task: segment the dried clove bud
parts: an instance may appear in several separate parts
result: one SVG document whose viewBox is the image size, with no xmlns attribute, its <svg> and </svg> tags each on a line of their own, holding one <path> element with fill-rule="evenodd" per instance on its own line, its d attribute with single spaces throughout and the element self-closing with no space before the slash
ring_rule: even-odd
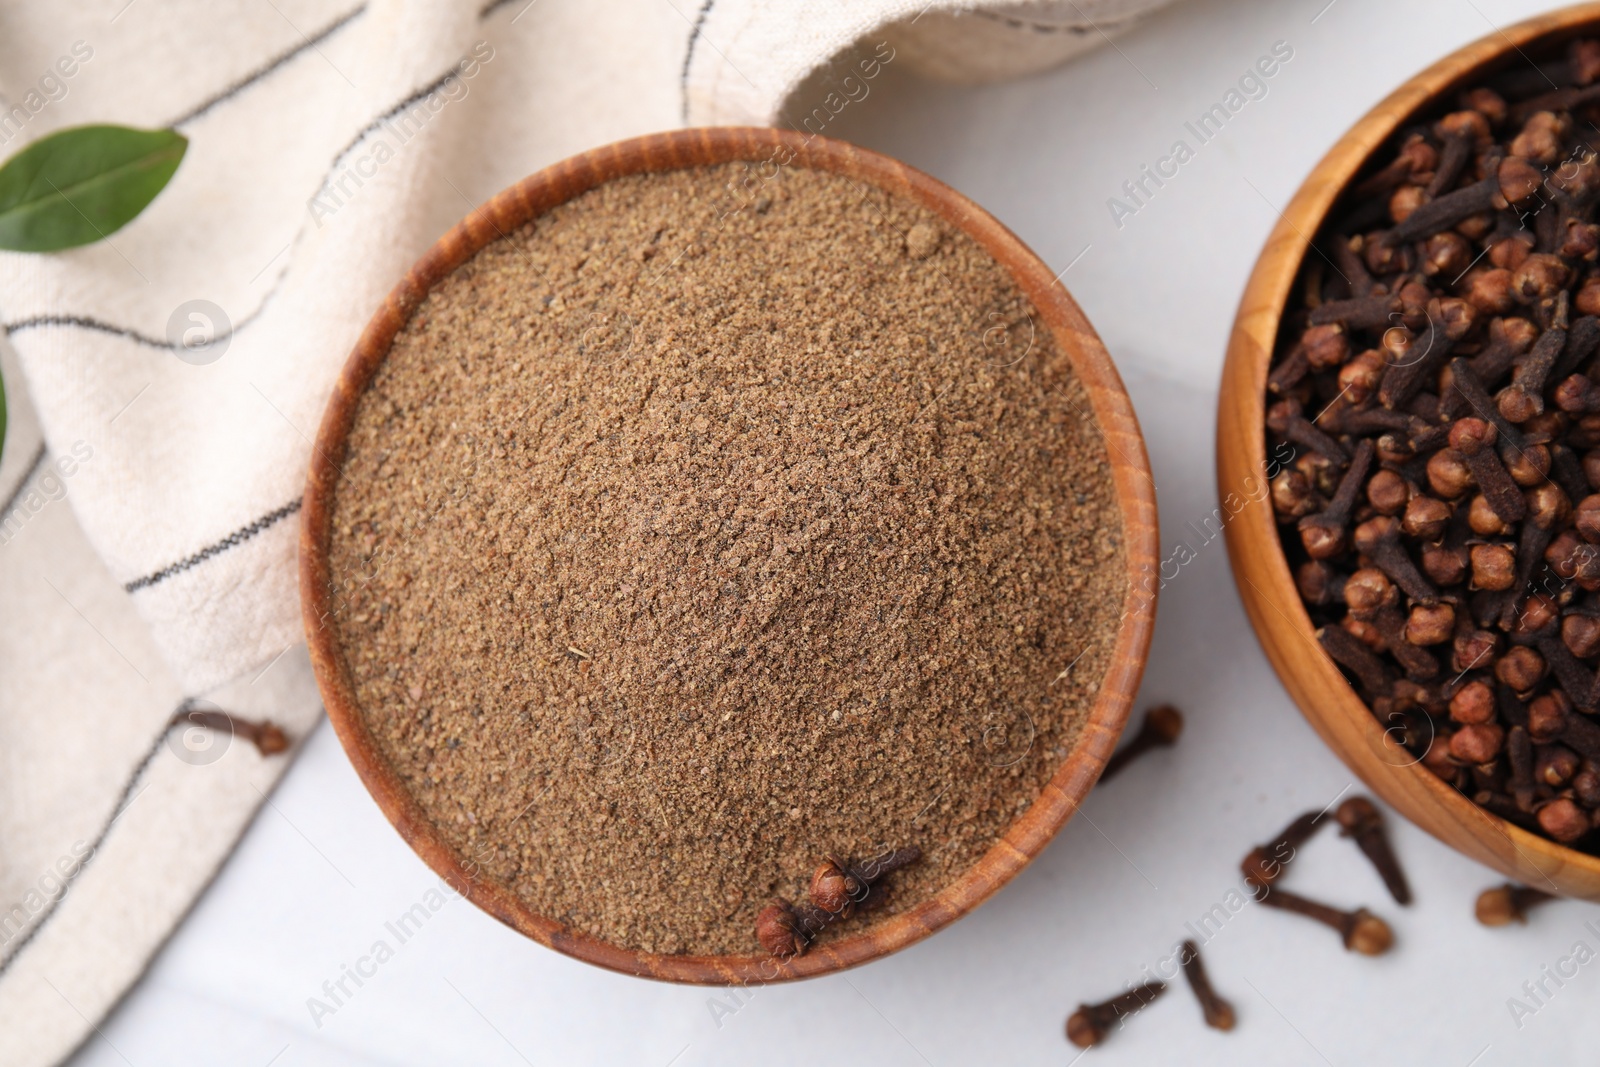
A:
<svg viewBox="0 0 1600 1067">
<path fill-rule="evenodd" d="M 1549 299 L 1551 294 L 1556 302 L 1551 324 L 1516 367 L 1512 382 L 1496 399 L 1497 408 L 1502 417 L 1513 423 L 1524 423 L 1544 411 L 1543 393 L 1546 380 L 1565 346 L 1567 335 L 1568 297 L 1563 288 L 1566 267 L 1558 257 L 1534 255 L 1518 270 L 1513 280 L 1513 289 L 1531 299 Z"/>
<path fill-rule="evenodd" d="M 1133 739 L 1119 749 L 1107 762 L 1099 781 L 1104 782 L 1119 773 L 1128 763 L 1154 748 L 1172 746 L 1182 732 L 1184 722 L 1181 712 L 1172 705 L 1162 704 L 1151 708 L 1147 711 L 1140 730 Z"/>
<path fill-rule="evenodd" d="M 1451 756 L 1463 763 L 1472 764 L 1488 763 L 1498 756 L 1504 741 L 1504 730 L 1497 723 L 1463 725 L 1450 737 L 1449 750 Z"/>
<path fill-rule="evenodd" d="M 1445 587 L 1457 585 L 1464 581 L 1470 569 L 1470 559 L 1465 544 L 1424 545 L 1422 550 L 1423 562 L 1423 571 L 1431 581 L 1437 585 Z"/>
<path fill-rule="evenodd" d="M 1483 680 L 1473 680 L 1460 688 L 1451 699 L 1449 704 L 1450 716 L 1453 721 L 1460 724 L 1485 724 L 1493 721 L 1496 711 L 1495 697 L 1492 688 Z"/>
<path fill-rule="evenodd" d="M 1288 824 L 1274 840 L 1257 846 L 1251 850 L 1241 862 L 1241 870 L 1247 882 L 1256 892 L 1257 899 L 1265 898 L 1273 884 L 1282 877 L 1301 846 L 1319 831 L 1325 820 L 1326 812 L 1322 810 L 1304 812 Z"/>
<path fill-rule="evenodd" d="M 1525 727 L 1519 725 L 1511 727 L 1507 737 L 1506 752 L 1510 772 L 1506 784 L 1509 792 L 1517 806 L 1524 811 L 1532 811 L 1536 787 L 1533 747 Z"/>
<path fill-rule="evenodd" d="M 809 897 L 816 906 L 843 919 L 851 917 L 859 900 L 866 895 L 866 884 L 851 873 L 844 862 L 830 856 L 822 862 L 813 874 L 809 888 Z"/>
<path fill-rule="evenodd" d="M 1563 411 L 1575 414 L 1581 414 L 1600 411 L 1600 386 L 1584 375 L 1572 374 L 1558 383 L 1554 390 L 1553 397 L 1555 403 Z"/>
<path fill-rule="evenodd" d="M 1357 551 L 1369 557 L 1375 565 L 1410 597 L 1420 600 L 1430 600 L 1437 597 L 1437 591 L 1419 572 L 1407 554 L 1401 540 L 1401 524 L 1391 517 L 1379 516 L 1364 522 L 1356 528 L 1352 541 Z"/>
<path fill-rule="evenodd" d="M 1437 660 L 1431 655 L 1407 640 L 1404 632 L 1405 620 L 1398 607 L 1399 594 L 1383 571 L 1371 567 L 1359 570 L 1350 576 L 1345 585 L 1346 602 L 1351 616 L 1372 625 L 1382 634 L 1390 650 L 1412 679 L 1422 682 L 1434 677 L 1440 672 Z"/>
<path fill-rule="evenodd" d="M 1298 469 L 1288 468 L 1278 473 L 1271 483 L 1271 497 L 1274 509 L 1281 520 L 1300 518 L 1320 510 L 1325 503 L 1316 492 L 1306 475 Z"/>
<path fill-rule="evenodd" d="M 756 938 L 761 947 L 771 955 L 782 958 L 792 958 L 803 954 L 815 938 L 836 916 L 808 903 L 794 904 L 778 899 L 758 913 L 755 923 Z"/>
<path fill-rule="evenodd" d="M 221 711 L 195 708 L 184 708 L 174 713 L 170 725 L 187 724 L 231 735 L 235 734 L 254 744 L 260 754 L 265 757 L 283 753 L 289 746 L 289 740 L 283 730 L 268 719 L 257 722 Z"/>
<path fill-rule="evenodd" d="M 1381 659 L 1346 630 L 1340 627 L 1323 627 L 1316 632 L 1319 643 L 1334 661 L 1354 674 L 1370 700 L 1387 692 L 1389 680 Z"/>
<path fill-rule="evenodd" d="M 1543 831 L 1553 839 L 1564 844 L 1571 844 L 1586 836 L 1591 831 L 1591 818 L 1575 801 L 1565 797 L 1558 797 L 1541 807 L 1537 813 L 1538 824 Z"/>
<path fill-rule="evenodd" d="M 1381 815 L 1375 805 L 1367 798 L 1358 796 L 1344 801 L 1335 812 L 1335 818 L 1342 827 L 1341 835 L 1352 838 L 1373 865 L 1398 904 L 1408 905 L 1413 898 L 1408 883 L 1388 841 Z"/>
<path fill-rule="evenodd" d="M 853 875 L 869 885 L 875 885 L 888 875 L 896 871 L 919 861 L 922 855 L 921 850 L 914 846 L 904 848 L 888 850 L 870 859 L 851 865 L 850 869 Z"/>
<path fill-rule="evenodd" d="M 1450 228 L 1472 215 L 1520 204 L 1534 196 L 1544 180 L 1542 172 L 1528 160 L 1512 156 L 1488 165 L 1489 176 L 1474 184 L 1421 205 L 1412 211 L 1385 236 L 1383 243 L 1390 246 L 1412 242 Z"/>
<path fill-rule="evenodd" d="M 1472 571 L 1472 588 L 1481 590 L 1500 591 L 1511 588 L 1515 583 L 1516 555 L 1510 547 L 1502 544 L 1479 544 L 1471 547 L 1470 552 Z"/>
<path fill-rule="evenodd" d="M 1593 658 L 1600 653 L 1600 618 L 1581 614 L 1569 614 L 1563 618 L 1561 631 L 1562 639 L 1572 654 L 1583 659 Z"/>
<path fill-rule="evenodd" d="M 1215 992 L 1200 956 L 1198 946 L 1191 940 L 1185 940 L 1179 947 L 1180 959 L 1184 974 L 1202 1009 L 1204 1020 L 1209 1027 L 1230 1032 L 1236 1024 L 1236 1013 L 1232 1004 Z"/>
<path fill-rule="evenodd" d="M 1082 1004 L 1066 1021 L 1066 1037 L 1079 1048 L 1090 1048 L 1103 1042 L 1114 1027 L 1120 1027 L 1128 1017 L 1133 1016 L 1164 993 L 1167 987 L 1164 982 L 1155 981 L 1133 988 L 1100 1004 Z"/>
<path fill-rule="evenodd" d="M 1350 456 L 1338 441 L 1305 418 L 1300 403 L 1291 398 L 1276 402 L 1268 411 L 1268 426 L 1287 440 L 1316 452 L 1337 463 L 1343 464 Z"/>
<path fill-rule="evenodd" d="M 1258 897 L 1259 903 L 1311 918 L 1332 928 L 1339 932 L 1347 949 L 1366 955 L 1380 955 L 1392 947 L 1394 939 L 1392 930 L 1386 922 L 1363 908 L 1350 912 L 1346 912 L 1275 887 L 1269 894 Z"/>
<path fill-rule="evenodd" d="M 1344 602 L 1343 592 L 1345 576 L 1327 563 L 1313 560 L 1302 563 L 1296 572 L 1296 583 L 1303 600 L 1310 604 L 1320 606 Z M 1596 621 L 1597 647 L 1600 647 L 1600 618 Z"/>
<path fill-rule="evenodd" d="M 1451 428 L 1449 438 L 1450 448 L 1460 455 L 1471 471 L 1473 478 L 1497 516 L 1507 523 L 1518 522 L 1525 516 L 1526 508 L 1521 491 L 1506 471 L 1494 449 L 1499 432 L 1493 423 L 1470 416 L 1459 419 Z"/>
<path fill-rule="evenodd" d="M 1539 744 L 1555 741 L 1564 736 L 1567 724 L 1568 708 L 1564 695 L 1552 694 L 1537 696 L 1526 707 L 1526 727 L 1533 742 Z"/>
<path fill-rule="evenodd" d="M 1528 911 L 1539 904 L 1556 899 L 1555 895 L 1531 888 L 1507 883 L 1501 886 L 1484 890 L 1477 899 L 1475 906 L 1475 916 L 1481 924 L 1492 927 L 1503 926 L 1513 922 L 1526 924 Z"/>
<path fill-rule="evenodd" d="M 1363 439 L 1340 482 L 1329 506 L 1322 512 L 1302 518 L 1299 523 L 1301 538 L 1309 555 L 1314 559 L 1324 559 L 1343 551 L 1345 547 L 1350 516 L 1373 458 L 1374 446 L 1370 440 Z"/>
<path fill-rule="evenodd" d="M 1400 514 L 1406 507 L 1411 497 L 1412 489 L 1400 473 L 1390 470 L 1379 470 L 1367 481 L 1366 494 L 1368 501 L 1380 514 L 1393 517 Z"/>
<path fill-rule="evenodd" d="M 1534 777 L 1538 783 L 1557 789 L 1563 788 L 1573 780 L 1581 769 L 1581 762 L 1574 752 L 1560 745 L 1539 746 L 1536 755 Z"/>
<path fill-rule="evenodd" d="M 1472 474 L 1463 457 L 1451 450 L 1443 449 L 1433 454 L 1426 464 L 1426 475 L 1430 488 L 1440 497 L 1447 501 L 1457 499 L 1466 493 L 1474 484 Z"/>
<path fill-rule="evenodd" d="M 1456 635 L 1452 660 L 1452 669 L 1463 674 L 1492 662 L 1500 647 L 1500 639 L 1498 635 L 1486 630 L 1464 629 Z"/>
<path fill-rule="evenodd" d="M 1403 631 L 1407 641 L 1419 647 L 1442 644 L 1451 641 L 1455 632 L 1455 608 L 1448 602 L 1418 603 L 1412 607 Z"/>
<path fill-rule="evenodd" d="M 1419 541 L 1436 541 L 1444 534 L 1446 526 L 1452 514 L 1450 506 L 1444 502 L 1429 496 L 1420 495 L 1412 497 L 1407 503 L 1401 525 L 1402 532 Z"/>
<path fill-rule="evenodd" d="M 1543 656 L 1532 648 L 1525 646 L 1516 646 L 1509 649 L 1495 664 L 1495 676 L 1518 694 L 1531 692 L 1544 677 L 1546 666 Z"/>
</svg>

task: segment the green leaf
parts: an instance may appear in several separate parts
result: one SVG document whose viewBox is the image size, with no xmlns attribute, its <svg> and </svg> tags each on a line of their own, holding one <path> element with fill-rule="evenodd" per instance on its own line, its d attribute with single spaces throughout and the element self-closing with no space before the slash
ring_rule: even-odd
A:
<svg viewBox="0 0 1600 1067">
<path fill-rule="evenodd" d="M 141 130 L 111 125 L 90 125 L 61 130 L 26 147 L 0 167 L 0 249 L 34 252 L 54 251 L 96 242 L 121 228 L 145 208 L 169 181 L 186 151 L 188 140 L 174 130 Z"/>
</svg>

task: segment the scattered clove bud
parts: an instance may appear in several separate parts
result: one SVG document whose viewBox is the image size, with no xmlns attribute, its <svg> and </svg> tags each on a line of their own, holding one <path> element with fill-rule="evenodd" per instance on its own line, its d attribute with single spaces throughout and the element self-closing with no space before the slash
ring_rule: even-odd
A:
<svg viewBox="0 0 1600 1067">
<path fill-rule="evenodd" d="M 1103 1042 L 1113 1028 L 1122 1026 L 1126 1019 L 1137 1013 L 1164 993 L 1167 987 L 1165 982 L 1154 981 L 1129 990 L 1100 1004 L 1082 1004 L 1066 1021 L 1066 1037 L 1079 1048 L 1091 1048 Z"/>
<path fill-rule="evenodd" d="M 1393 945 L 1393 932 L 1386 922 L 1363 908 L 1349 913 L 1278 888 L 1273 888 L 1271 892 L 1257 898 L 1260 903 L 1320 922 L 1339 932 L 1347 949 L 1366 955 L 1381 955 Z"/>
<path fill-rule="evenodd" d="M 1335 818 L 1341 826 L 1341 836 L 1352 838 L 1376 869 L 1395 901 L 1402 905 L 1408 905 L 1412 899 L 1411 890 L 1386 835 L 1381 814 L 1374 804 L 1366 797 L 1356 796 L 1344 801 L 1335 812 Z"/>
<path fill-rule="evenodd" d="M 254 744 L 262 756 L 272 756 L 286 751 L 289 746 L 288 738 L 281 728 L 269 720 L 257 722 L 220 711 L 192 708 L 176 712 L 171 721 L 172 725 L 184 723 L 220 732 L 237 735 Z"/>
<path fill-rule="evenodd" d="M 1295 818 L 1271 841 L 1257 846 L 1250 851 L 1241 863 L 1241 870 L 1248 884 L 1254 889 L 1258 900 L 1268 895 L 1271 886 L 1282 877 L 1300 847 L 1320 830 L 1326 815 L 1325 809 L 1306 812 Z"/>
<path fill-rule="evenodd" d="M 1504 926 L 1514 921 L 1526 925 L 1528 911 L 1539 904 L 1556 899 L 1556 895 L 1528 887 L 1507 883 L 1483 891 L 1476 900 L 1475 915 L 1480 924 L 1493 927 Z"/>
<path fill-rule="evenodd" d="M 1175 744 L 1183 729 L 1184 721 L 1181 712 L 1172 705 L 1163 704 L 1150 708 L 1146 713 L 1140 731 L 1108 760 L 1100 779 L 1102 783 L 1118 773 L 1130 762 L 1147 752 L 1159 747 L 1166 747 Z"/>
<path fill-rule="evenodd" d="M 1236 1023 L 1236 1013 L 1232 1004 L 1215 992 L 1200 956 L 1198 947 L 1193 940 L 1185 940 L 1180 947 L 1180 959 L 1184 974 L 1202 1009 L 1204 1019 L 1207 1025 L 1223 1031 L 1231 1031 Z"/>
</svg>

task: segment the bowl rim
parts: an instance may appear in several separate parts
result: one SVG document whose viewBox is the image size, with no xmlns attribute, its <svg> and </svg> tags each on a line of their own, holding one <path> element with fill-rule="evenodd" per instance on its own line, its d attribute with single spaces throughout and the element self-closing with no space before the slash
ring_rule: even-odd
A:
<svg viewBox="0 0 1600 1067">
<path fill-rule="evenodd" d="M 1366 783 L 1410 819 L 1448 845 L 1514 878 L 1546 880 L 1565 894 L 1600 899 L 1600 858 L 1565 846 L 1492 815 L 1414 761 L 1398 766 L 1379 754 L 1395 749 L 1380 723 L 1315 640 L 1315 627 L 1301 600 L 1280 541 L 1272 509 L 1265 496 L 1253 497 L 1225 531 L 1231 566 L 1251 623 L 1278 676 L 1323 740 Z M 1267 469 L 1265 434 L 1266 377 L 1289 294 L 1312 242 L 1341 195 L 1375 152 L 1390 144 L 1397 132 L 1444 98 L 1522 57 L 1524 48 L 1540 49 L 1600 28 L 1600 3 L 1585 3 L 1548 12 L 1496 30 L 1450 53 L 1410 78 L 1362 116 L 1319 161 L 1281 212 L 1251 272 L 1230 335 L 1218 403 L 1217 466 L 1219 496 L 1243 486 L 1248 477 Z M 1361 743 L 1350 745 L 1323 716 L 1328 714 L 1355 728 Z M 1309 642 L 1317 655 L 1301 659 L 1279 648 Z M 1265 577 L 1267 590 L 1255 584 L 1249 574 Z M 1421 810 L 1428 800 L 1439 806 L 1437 813 Z"/>
<path fill-rule="evenodd" d="M 330 720 L 358 775 L 392 825 L 425 863 L 481 909 L 532 939 L 582 961 L 627 974 L 690 984 L 754 984 L 816 976 L 864 963 L 913 944 L 977 907 L 1024 868 L 1066 823 L 1095 783 L 1125 726 L 1147 657 L 1154 624 L 1158 538 L 1154 487 L 1142 436 L 1128 395 L 1105 348 L 1075 302 L 1040 258 L 989 213 L 941 182 L 891 158 L 832 139 L 767 128 L 681 129 L 630 139 L 578 154 L 515 183 L 478 207 L 433 245 L 386 297 L 362 333 L 340 374 L 320 423 L 303 497 L 299 574 L 303 622 L 316 677 Z M 664 955 L 631 950 L 567 928 L 527 907 L 505 886 L 478 876 L 444 840 L 380 754 L 360 714 L 333 632 L 328 549 L 334 487 L 359 399 L 398 331 L 436 283 L 484 246 L 583 192 L 616 177 L 739 161 L 765 168 L 801 166 L 843 175 L 923 205 L 977 241 L 1011 275 L 1046 323 L 1088 393 L 1095 422 L 1105 440 L 1122 521 L 1128 589 L 1105 676 L 1076 743 L 1036 799 L 974 865 L 928 900 L 844 938 L 818 943 L 804 955 L 784 960 L 764 955 Z"/>
</svg>

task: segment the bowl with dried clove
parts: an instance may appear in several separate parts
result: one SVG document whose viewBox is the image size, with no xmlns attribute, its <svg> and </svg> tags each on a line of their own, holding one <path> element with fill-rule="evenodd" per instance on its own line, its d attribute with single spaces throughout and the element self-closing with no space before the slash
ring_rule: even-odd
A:
<svg viewBox="0 0 1600 1067">
<path fill-rule="evenodd" d="M 311 654 L 330 719 L 360 777 L 401 836 L 459 893 L 528 937 L 600 967 L 675 982 L 742 984 L 807 977 L 855 965 L 911 944 L 977 907 L 1036 856 L 1096 782 L 1125 724 L 1151 639 L 1157 542 L 1154 495 L 1138 425 L 1110 358 L 1053 272 L 996 220 L 951 189 L 895 161 L 837 142 L 773 130 L 729 128 L 659 134 L 591 151 L 526 179 L 479 207 L 420 260 L 376 313 L 351 356 L 324 417 L 304 497 L 300 587 Z"/>
<path fill-rule="evenodd" d="M 1465 47 L 1405 83 L 1353 127 L 1315 168 L 1282 215 L 1251 276 L 1232 332 L 1219 403 L 1218 489 L 1242 503 L 1225 532 L 1239 591 L 1263 648 L 1301 710 L 1333 751 L 1398 811 L 1456 849 L 1517 879 L 1600 900 L 1600 359 L 1600 154 L 1600 5 L 1588 4 L 1537 17 Z"/>
</svg>

